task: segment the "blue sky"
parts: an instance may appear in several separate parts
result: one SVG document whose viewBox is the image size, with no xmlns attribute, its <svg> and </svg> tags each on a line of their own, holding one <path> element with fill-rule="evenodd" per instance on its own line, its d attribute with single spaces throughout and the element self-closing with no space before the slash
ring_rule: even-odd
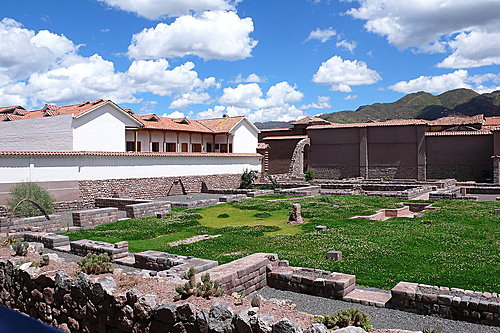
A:
<svg viewBox="0 0 500 333">
<path fill-rule="evenodd" d="M 328 0 L 188 0 L 3 0 L 0 4 L 0 42 L 4 51 L 0 56 L 0 105 L 22 105 L 28 108 L 40 108 L 46 103 L 61 105 L 102 98 L 112 100 L 139 113 L 155 112 L 160 115 L 200 118 L 244 114 L 254 121 L 298 119 L 303 116 L 357 108 L 361 105 L 393 101 L 409 93 L 423 90 L 436 94 L 462 86 L 482 93 L 500 89 L 500 0 L 346 0 L 342 1 Z"/>
</svg>

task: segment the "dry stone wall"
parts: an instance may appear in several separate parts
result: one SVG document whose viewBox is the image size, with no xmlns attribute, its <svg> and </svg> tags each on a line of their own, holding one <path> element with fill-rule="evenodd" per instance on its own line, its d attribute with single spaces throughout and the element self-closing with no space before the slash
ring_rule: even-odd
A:
<svg viewBox="0 0 500 333">
<path fill-rule="evenodd" d="M 163 214 L 169 213 L 171 210 L 171 206 L 169 202 L 163 201 L 151 201 L 153 202 L 142 203 L 130 205 L 125 206 L 125 210 L 128 218 L 136 218 L 154 216 L 158 213 Z"/>
<path fill-rule="evenodd" d="M 81 211 L 73 212 L 72 215 L 73 221 L 73 225 L 79 227 L 91 227 L 106 223 L 115 222 L 118 218 L 118 208 L 100 208 L 102 209 L 97 209 Z"/>
<path fill-rule="evenodd" d="M 60 215 L 49 215 L 50 221 L 45 216 L 41 216 L 22 218 L 16 218 L 12 219 L 12 224 L 9 229 L 9 218 L 6 217 L 0 218 L 0 232 L 5 232 L 10 231 L 10 232 L 33 231 L 40 231 L 53 232 L 61 230 L 64 226 Z"/>
</svg>

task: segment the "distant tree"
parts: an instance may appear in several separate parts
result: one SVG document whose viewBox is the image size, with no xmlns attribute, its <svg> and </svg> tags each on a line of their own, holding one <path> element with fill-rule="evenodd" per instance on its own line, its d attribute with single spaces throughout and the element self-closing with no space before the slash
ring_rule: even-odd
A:
<svg viewBox="0 0 500 333">
<path fill-rule="evenodd" d="M 43 188 L 35 183 L 25 182 L 26 183 L 21 183 L 12 188 L 10 192 L 11 198 L 8 202 L 8 205 L 11 212 L 22 199 L 30 199 L 39 204 L 44 209 L 47 214 L 51 214 L 54 210 L 53 206 L 54 202 L 54 198 Z M 24 217 L 29 217 L 43 215 L 43 214 L 36 206 L 27 201 L 20 204 L 15 213 L 19 216 Z"/>
</svg>

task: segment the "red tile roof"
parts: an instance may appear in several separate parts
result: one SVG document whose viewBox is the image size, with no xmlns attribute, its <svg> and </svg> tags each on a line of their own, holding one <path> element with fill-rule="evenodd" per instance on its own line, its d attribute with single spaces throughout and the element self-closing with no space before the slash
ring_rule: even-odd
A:
<svg viewBox="0 0 500 333">
<path fill-rule="evenodd" d="M 495 117 L 485 117 L 485 121 L 484 126 L 500 125 L 500 117 L 493 116 Z"/>
<path fill-rule="evenodd" d="M 320 125 L 327 125 L 332 123 L 324 119 L 317 117 L 308 116 L 296 121 L 291 123 L 293 125 L 311 124 Z"/>
<path fill-rule="evenodd" d="M 269 129 L 260 129 L 261 132 L 280 131 L 290 131 L 293 129 L 291 128 L 271 128 Z"/>
<path fill-rule="evenodd" d="M 469 136 L 480 135 L 490 135 L 492 134 L 492 130 L 484 129 L 483 130 L 471 131 L 451 131 L 431 132 L 427 132 L 426 131 L 425 136 L 461 136 L 465 135 Z"/>
<path fill-rule="evenodd" d="M 261 157 L 262 155 L 254 153 L 196 153 L 174 152 L 110 152 L 88 151 L 0 151 L 0 156 L 28 156 L 32 155 L 51 156 L 135 156 L 142 157 L 146 156 L 153 157 L 170 157 L 175 156 L 198 157 L 248 157 Z"/>
<path fill-rule="evenodd" d="M 239 123 L 245 117 L 241 116 L 234 117 L 228 117 L 209 119 L 198 120 L 199 124 L 200 123 L 211 130 L 216 133 L 227 133 Z"/>
<path fill-rule="evenodd" d="M 16 106 L 0 107 L 0 113 L 13 113 L 17 110 L 26 110 L 21 106 L 18 105 Z"/>
<path fill-rule="evenodd" d="M 431 126 L 451 126 L 464 125 L 483 124 L 484 120 L 484 116 L 483 114 L 479 114 L 474 116 L 469 117 L 465 116 L 451 116 L 439 118 L 435 120 L 429 121 L 428 120 L 428 125 Z"/>
<path fill-rule="evenodd" d="M 133 117 L 140 121 L 144 125 L 144 129 L 172 130 L 177 131 L 182 131 L 204 133 L 213 133 L 213 131 L 209 129 L 205 126 L 195 120 L 188 120 L 184 118 L 178 119 L 169 118 L 165 117 L 151 117 L 151 115 L 141 115 L 133 114 Z"/>
<path fill-rule="evenodd" d="M 296 135 L 294 136 L 272 136 L 263 138 L 262 140 L 281 140 L 298 139 L 303 139 L 309 137 L 306 135 Z"/>
</svg>

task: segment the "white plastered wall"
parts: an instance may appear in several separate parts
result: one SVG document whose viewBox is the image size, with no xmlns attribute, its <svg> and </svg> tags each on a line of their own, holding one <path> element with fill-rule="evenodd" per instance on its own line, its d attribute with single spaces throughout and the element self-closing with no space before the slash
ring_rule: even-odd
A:
<svg viewBox="0 0 500 333">
<path fill-rule="evenodd" d="M 233 153 L 255 153 L 257 148 L 258 140 L 258 132 L 250 125 L 248 121 L 242 119 L 236 126 L 232 131 L 234 133 L 233 140 Z"/>
</svg>

